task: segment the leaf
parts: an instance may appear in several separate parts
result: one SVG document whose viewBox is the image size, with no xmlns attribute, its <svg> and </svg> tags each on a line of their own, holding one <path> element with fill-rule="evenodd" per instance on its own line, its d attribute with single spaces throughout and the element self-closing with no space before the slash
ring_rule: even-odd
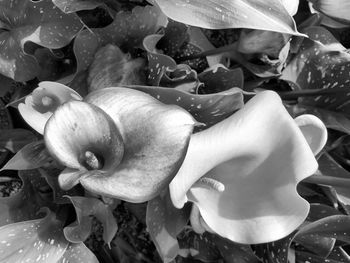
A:
<svg viewBox="0 0 350 263">
<path fill-rule="evenodd" d="M 343 178 L 350 179 L 350 173 L 346 170 L 333 159 L 331 155 L 326 152 L 322 154 L 322 155 L 319 159 L 319 170 L 323 175 L 339 177 L 339 178 Z M 348 206 L 350 205 L 350 190 L 346 187 L 334 186 L 333 188 L 335 189 L 338 200 L 344 204 Z"/>
<path fill-rule="evenodd" d="M 41 176 L 34 170 L 32 171 L 20 171 L 19 176 L 22 181 L 22 188 L 16 193 L 8 197 L 1 197 L 0 200 L 0 226 L 27 220 L 37 219 L 39 216 L 38 212 L 41 207 L 42 203 L 40 201 L 38 188 L 36 182 L 36 178 Z"/>
<path fill-rule="evenodd" d="M 220 251 L 217 247 L 214 239 L 214 235 L 210 233 L 206 232 L 202 234 L 198 234 L 193 231 L 189 228 L 180 234 L 178 238 L 180 247 L 181 248 L 180 253 L 181 257 L 186 257 L 193 258 L 200 261 L 205 262 L 218 262 L 222 257 Z"/>
<path fill-rule="evenodd" d="M 307 88 L 314 89 L 320 89 L 331 91 L 328 94 L 310 97 L 304 97 L 299 99 L 299 103 L 302 105 L 317 107 L 325 110 L 332 111 L 341 112 L 349 115 L 348 97 L 350 93 L 348 86 L 350 79 L 348 72 L 350 65 L 350 55 L 341 48 L 329 35 L 325 29 L 320 34 L 316 34 L 325 44 L 305 38 L 298 53 L 293 59 L 282 73 L 282 79 L 292 82 L 297 90 L 302 90 Z M 310 31 L 314 30 L 311 27 Z"/>
<path fill-rule="evenodd" d="M 13 79 L 7 77 L 2 74 L 0 74 L 0 80 L 1 84 L 0 93 L 0 97 L 1 97 L 5 96 L 7 92 L 13 92 L 14 88 L 14 83 Z M 1 37 L 1 33 L 0 35 Z"/>
<path fill-rule="evenodd" d="M 46 209 L 47 214 L 44 218 L 16 223 L 7 225 L 0 228 L 0 236 L 2 240 L 0 243 L 0 262 L 25 262 L 62 263 L 66 262 L 73 263 L 85 262 L 94 263 L 98 263 L 98 261 L 94 254 L 83 244 L 70 244 L 64 237 L 62 230 L 63 223 L 58 219 L 57 219 L 55 214 Z"/>
<path fill-rule="evenodd" d="M 139 57 L 139 58 L 132 59 L 130 55 L 122 52 L 118 46 L 110 44 L 108 44 L 101 48 L 96 52 L 94 60 L 89 68 L 88 83 L 90 92 L 99 89 L 111 87 L 117 87 L 123 85 L 141 85 L 146 83 L 146 77 L 144 73 L 145 64 L 146 64 L 144 59 Z"/>
<path fill-rule="evenodd" d="M 350 262 L 348 261 L 344 261 L 343 257 L 338 260 L 339 259 L 326 258 L 321 256 L 306 252 L 296 251 L 296 256 L 297 262 L 301 262 L 318 263 L 335 263 Z"/>
<path fill-rule="evenodd" d="M 163 35 L 157 34 L 152 35 L 148 35 L 143 41 L 143 45 L 147 53 L 148 62 L 149 68 L 149 74 L 148 79 L 152 85 L 159 85 L 161 78 L 166 70 L 167 69 L 172 70 L 176 69 L 177 64 L 174 59 L 167 55 L 160 53 L 156 48 L 157 43 L 163 38 Z"/>
<path fill-rule="evenodd" d="M 148 35 L 153 34 L 159 30 L 159 28 L 166 25 L 167 20 L 157 7 L 148 6 L 144 7 L 138 6 L 133 9 L 132 12 L 121 12 L 117 14 L 113 22 L 105 28 L 83 30 L 78 34 L 73 47 L 77 62 L 77 66 L 76 73 L 71 77 L 66 79 L 65 82 L 70 82 L 78 73 L 86 70 L 93 61 L 95 53 L 99 48 L 108 44 L 113 44 L 119 47 L 126 47 L 126 49 L 132 49 L 141 46 L 143 39 Z"/>
<path fill-rule="evenodd" d="M 113 4 L 113 0 L 62 0 L 53 0 L 52 2 L 63 12 L 68 14 L 71 13 L 84 10 L 91 10 L 96 8 L 97 7 L 106 5 L 111 4 Z"/>
<path fill-rule="evenodd" d="M 120 47 L 133 48 L 141 47 L 142 42 L 144 38 L 148 35 L 153 34 L 161 27 L 167 25 L 167 20 L 158 7 L 148 5 L 144 7 L 140 6 L 136 6 L 131 12 L 119 12 L 116 16 L 114 20 L 111 24 L 104 28 L 98 28 L 93 31 L 99 36 L 100 40 L 104 45 L 108 43 L 112 43 Z"/>
<path fill-rule="evenodd" d="M 0 170 L 0 171 L 5 170 L 26 170 L 35 169 L 45 165 L 52 160 L 51 156 L 49 154 L 46 149 L 45 144 L 43 140 L 35 142 L 33 142 L 27 145 L 17 152 Z"/>
<path fill-rule="evenodd" d="M 301 105 L 302 104 L 298 104 L 294 105 L 287 105 L 288 112 L 289 111 L 292 115 L 292 116 L 296 117 L 302 114 L 311 114 L 316 116 L 321 119 L 327 128 L 332 129 L 343 132 L 349 134 L 350 134 L 350 120 L 347 115 L 343 113 L 330 110 L 328 110 L 316 107 Z"/>
<path fill-rule="evenodd" d="M 128 87 L 145 92 L 162 102 L 166 104 L 174 104 L 181 107 L 193 115 L 193 116 L 197 121 L 206 125 L 205 129 L 225 119 L 243 106 L 243 95 L 241 90 L 237 88 L 232 88 L 223 92 L 204 95 L 192 94 L 174 89 L 160 87 L 146 86 L 128 86 Z"/>
<path fill-rule="evenodd" d="M 179 251 L 179 245 L 177 239 L 177 235 L 183 230 L 189 219 L 190 214 L 191 206 L 186 206 L 182 209 L 176 209 L 172 204 L 168 192 L 164 195 L 160 195 L 153 199 L 148 202 L 146 218 L 146 222 L 147 228 L 160 256 L 164 262 L 171 262 L 178 255 Z"/>
<path fill-rule="evenodd" d="M 349 2 L 345 0 L 339 0 L 335 1 L 329 0 L 310 0 L 311 4 L 312 2 L 312 7 L 318 11 L 340 22 L 345 24 L 349 24 L 350 22 L 350 18 L 349 14 L 350 6 Z"/>
<path fill-rule="evenodd" d="M 1 130 L 0 137 L 0 148 L 5 148 L 15 153 L 16 152 L 18 151 L 26 145 L 32 142 L 37 140 L 35 135 L 31 132 L 27 130 L 23 129 L 4 129 L 6 130 Z"/>
<path fill-rule="evenodd" d="M 350 216 L 344 215 L 332 215 L 334 216 L 329 216 L 316 221 L 305 226 L 297 232 L 297 236 L 306 235 L 316 234 L 325 237 L 331 237 L 343 242 L 350 243 Z"/>
<path fill-rule="evenodd" d="M 288 254 L 290 246 L 295 235 L 295 232 L 294 232 L 282 239 L 269 243 L 261 244 L 253 246 L 253 251 L 254 249 L 255 254 L 262 262 L 267 263 L 288 263 Z"/>
<path fill-rule="evenodd" d="M 99 263 L 99 262 L 94 253 L 87 248 L 84 243 L 70 243 L 62 257 L 60 259 L 57 263 L 83 263 L 81 262 L 88 263 Z"/>
<path fill-rule="evenodd" d="M 85 241 L 91 233 L 91 229 L 92 217 L 90 216 L 95 216 L 103 225 L 103 239 L 109 246 L 116 233 L 118 228 L 117 224 L 112 212 L 111 207 L 105 204 L 101 201 L 96 198 L 91 198 L 79 196 L 66 196 L 70 200 L 74 207 L 76 212 L 77 220 L 64 228 L 64 234 L 67 240 L 73 243 L 79 243 Z"/>
<path fill-rule="evenodd" d="M 201 94 L 212 94 L 228 90 L 235 87 L 243 89 L 244 78 L 242 69 L 240 68 L 228 69 L 221 64 L 218 64 L 206 70 L 198 75 L 198 79 L 203 82 L 203 86 L 199 88 L 198 93 Z"/>
<path fill-rule="evenodd" d="M 295 35 L 300 35 L 297 31 L 293 20 L 284 7 L 280 0 L 242 0 L 236 1 L 224 0 L 217 2 L 210 0 L 192 0 L 194 1 L 178 0 L 171 1 L 163 0 L 153 0 L 169 18 L 182 23 L 198 27 L 213 29 L 238 28 L 247 28 L 264 30 L 280 32 Z"/>
<path fill-rule="evenodd" d="M 82 195 L 84 194 L 82 189 L 77 188 L 73 188 L 67 191 L 65 191 L 61 188 L 59 184 L 58 177 L 61 171 L 61 170 L 57 169 L 42 168 L 38 169 L 42 177 L 44 177 L 47 183 L 51 188 L 53 192 L 53 202 L 57 204 L 68 204 L 72 203 L 64 196 L 71 196 Z"/>
<path fill-rule="evenodd" d="M 82 27 L 82 24 L 79 19 L 75 14 L 65 14 L 58 9 L 50 0 L 33 1 L 20 0 L 2 1 L 0 5 L 1 10 L 0 19 L 8 30 L 0 32 L 0 42 L 4 43 L 0 46 L 0 59 L 2 66 L 0 69 L 0 73 L 17 81 L 26 81 L 38 76 L 40 69 L 36 60 L 32 55 L 28 54 L 24 51 L 24 45 L 29 41 L 47 48 L 60 48 L 66 45 L 72 40 Z"/>
<path fill-rule="evenodd" d="M 252 248 L 248 245 L 244 245 L 232 242 L 229 240 L 216 235 L 213 236 L 213 241 L 214 241 L 218 249 L 226 262 L 239 263 L 257 263 L 259 262 L 257 258 L 254 254 Z M 282 263 L 283 261 L 278 262 Z M 280 246 L 279 249 L 281 249 Z"/>
</svg>

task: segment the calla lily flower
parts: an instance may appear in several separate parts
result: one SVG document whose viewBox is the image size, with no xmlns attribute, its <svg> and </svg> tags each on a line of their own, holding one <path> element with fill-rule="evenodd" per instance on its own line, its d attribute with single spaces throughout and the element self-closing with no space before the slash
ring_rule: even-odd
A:
<svg viewBox="0 0 350 263">
<path fill-rule="evenodd" d="M 309 115 L 303 115 L 293 120 L 284 107 L 278 95 L 271 91 L 264 91 L 252 98 L 243 108 L 233 115 L 208 129 L 192 135 L 184 162 L 176 175 L 170 184 L 170 193 L 173 204 L 178 208 L 182 207 L 186 201 L 194 202 L 194 209 L 191 216 L 191 221 L 195 231 L 201 232 L 207 230 L 218 234 L 235 242 L 250 244 L 270 242 L 283 238 L 296 229 L 305 219 L 309 210 L 309 203 L 299 196 L 296 190 L 297 183 L 316 172 L 318 165 L 314 156 L 322 149 L 327 139 L 327 133 L 324 124 L 316 117 Z"/>
<path fill-rule="evenodd" d="M 34 129 L 39 133 L 42 134 L 44 133 L 44 128 L 47 121 L 51 116 L 58 106 L 68 101 L 73 100 L 82 100 L 81 96 L 78 93 L 66 86 L 56 82 L 44 81 L 39 83 L 39 85 L 32 93 L 25 98 L 25 103 L 21 103 L 18 105 L 18 109 L 25 121 Z"/>
<path fill-rule="evenodd" d="M 144 92 L 125 88 L 107 88 L 92 92 L 82 101 L 70 101 L 58 107 L 45 126 L 44 138 L 48 150 L 54 158 L 67 167 L 59 176 L 60 186 L 64 189 L 68 189 L 79 183 L 86 189 L 93 193 L 124 200 L 131 202 L 144 202 L 153 198 L 166 188 L 182 164 L 193 129 L 196 122 L 188 112 L 176 105 L 165 105 Z"/>
</svg>

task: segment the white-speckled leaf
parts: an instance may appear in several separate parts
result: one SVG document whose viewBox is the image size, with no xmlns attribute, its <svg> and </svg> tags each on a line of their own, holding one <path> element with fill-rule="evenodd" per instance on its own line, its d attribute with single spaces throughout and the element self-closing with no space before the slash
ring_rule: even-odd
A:
<svg viewBox="0 0 350 263">
<path fill-rule="evenodd" d="M 122 12 L 117 14 L 113 22 L 108 26 L 103 28 L 82 30 L 77 36 L 74 43 L 74 51 L 77 62 L 76 74 L 70 77 L 69 82 L 78 73 L 86 70 L 93 61 L 95 53 L 99 48 L 108 44 L 114 44 L 120 47 L 133 48 L 141 46 L 144 38 L 148 35 L 156 33 L 159 28 L 166 25 L 167 20 L 157 7 L 148 6 L 144 7 L 138 6 L 131 11 L 133 12 Z"/>
<path fill-rule="evenodd" d="M 288 252 L 293 239 L 295 235 L 295 232 L 286 237 L 277 241 L 269 243 L 260 244 L 253 246 L 253 251 L 254 249 L 255 254 L 262 262 L 267 263 L 288 263 Z"/>
<path fill-rule="evenodd" d="M 43 218 L 29 221 L 25 221 L 7 225 L 0 228 L 0 238 L 3 242 L 0 242 L 0 262 L 6 262 L 10 263 L 25 262 L 32 263 L 36 262 L 49 263 L 56 263 L 64 254 L 69 244 L 69 243 L 64 237 L 62 230 L 62 222 L 56 219 L 56 215 L 49 211 L 47 216 Z"/>
<path fill-rule="evenodd" d="M 208 95 L 191 94 L 180 90 L 160 87 L 146 86 L 129 86 L 131 87 L 149 94 L 160 101 L 166 104 L 174 104 L 180 106 L 193 115 L 195 119 L 199 122 L 206 124 L 205 128 L 213 125 L 221 121 L 231 115 L 243 106 L 243 97 L 242 90 L 238 88 L 233 88 L 219 93 L 207 94 Z"/>
<path fill-rule="evenodd" d="M 74 207 L 76 212 L 77 220 L 64 228 L 64 233 L 67 240 L 74 243 L 84 242 L 91 232 L 92 216 L 96 217 L 103 225 L 103 238 L 105 242 L 109 245 L 116 233 L 118 228 L 116 221 L 113 215 L 111 207 L 105 204 L 97 198 L 78 196 L 66 196 L 70 200 Z"/>
<path fill-rule="evenodd" d="M 29 41 L 33 42 L 42 46 L 49 48 L 60 48 L 68 44 L 75 36 L 83 26 L 78 17 L 74 14 L 65 14 L 60 10 L 49 0 L 34 1 L 20 0 L 0 1 L 0 19 L 4 24 L 8 30 L 0 32 L 0 41 L 2 44 L 0 47 L 0 58 L 1 64 L 0 73 L 18 81 L 27 81 L 39 75 L 39 66 L 34 57 L 24 52 L 24 44 Z"/>
<path fill-rule="evenodd" d="M 34 170 L 30 171 L 20 171 L 19 176 L 22 181 L 22 186 L 20 190 L 16 193 L 8 197 L 0 197 L 0 227 L 5 225 L 22 221 L 31 220 L 39 218 L 38 212 L 42 204 L 37 202 L 41 199 L 38 198 L 39 190 L 38 192 L 37 178 L 40 178 L 40 175 L 37 171 Z"/>
<path fill-rule="evenodd" d="M 159 85 L 160 80 L 164 73 L 167 69 L 171 70 L 175 69 L 177 65 L 174 59 L 167 55 L 163 54 L 156 49 L 157 44 L 164 36 L 159 34 L 150 35 L 146 37 L 143 41 L 143 45 L 147 53 L 149 68 L 149 74 L 148 78 L 150 82 L 154 85 Z"/>
<path fill-rule="evenodd" d="M 324 217 L 301 228 L 297 234 L 297 236 L 306 235 L 321 235 L 319 236 L 334 238 L 340 241 L 342 241 L 348 244 L 350 243 L 350 217 L 347 215 L 332 215 L 330 216 Z"/>
<path fill-rule="evenodd" d="M 108 5 L 109 4 L 113 5 L 113 0 L 62 0 L 52 0 L 53 3 L 65 13 L 73 13 L 78 11 L 87 10 L 91 10 L 96 8 L 100 6 Z"/>
<path fill-rule="evenodd" d="M 236 1 L 226 0 L 217 1 L 209 0 L 175 0 L 171 1 L 165 0 L 154 0 L 160 7 L 165 14 L 172 19 L 190 25 L 205 28 L 214 29 L 237 28 L 247 28 L 273 31 L 291 34 L 298 35 L 294 21 L 283 5 L 280 0 L 240 0 Z"/>
<path fill-rule="evenodd" d="M 159 196 L 153 199 L 148 202 L 146 220 L 147 228 L 154 243 L 157 249 L 157 250 L 164 262 L 171 262 L 178 255 L 179 251 L 179 245 L 177 239 L 177 235 L 183 230 L 189 219 L 191 207 L 186 205 L 183 209 L 176 209 L 172 204 L 168 193 L 164 196 Z"/>
<path fill-rule="evenodd" d="M 328 94 L 309 97 L 304 97 L 299 99 L 300 104 L 344 113 L 348 115 L 350 110 L 349 105 L 350 91 L 349 87 L 350 77 L 348 73 L 350 69 L 350 55 L 345 50 L 326 29 L 321 29 L 316 27 L 307 29 L 306 33 L 315 39 L 304 39 L 304 40 L 298 53 L 288 65 L 282 73 L 281 79 L 289 81 L 297 90 L 308 89 L 322 89 L 332 91 L 332 89 L 338 91 Z"/>
<path fill-rule="evenodd" d="M 99 263 L 99 262 L 94 253 L 87 248 L 84 243 L 75 243 L 77 244 L 70 243 L 68 247 L 63 255 L 57 263 Z"/>
</svg>

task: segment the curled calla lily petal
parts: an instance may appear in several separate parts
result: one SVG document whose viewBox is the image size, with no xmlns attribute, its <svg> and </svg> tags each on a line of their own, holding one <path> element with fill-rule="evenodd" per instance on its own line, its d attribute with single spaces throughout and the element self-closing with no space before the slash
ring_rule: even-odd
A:
<svg viewBox="0 0 350 263">
<path fill-rule="evenodd" d="M 311 175 L 317 170 L 318 164 L 310 147 L 298 126 L 285 109 L 278 95 L 270 90 L 258 94 L 252 99 L 240 110 L 230 117 L 206 130 L 192 135 L 185 159 L 179 171 L 170 184 L 170 193 L 174 205 L 179 208 L 188 200 L 197 205 L 204 220 L 210 229 L 222 236 L 236 242 L 249 244 L 269 242 L 282 238 L 297 228 L 306 218 L 309 208 L 309 204 L 297 194 L 296 187 L 297 183 Z"/>
<path fill-rule="evenodd" d="M 85 98 L 83 102 L 73 101 L 66 103 L 57 109 L 48 122 L 45 129 L 45 141 L 51 154 L 63 164 L 70 168 L 80 170 L 75 173 L 70 170 L 60 175 L 60 183 L 67 188 L 71 187 L 79 182 L 84 188 L 94 193 L 121 199 L 132 202 L 143 202 L 151 199 L 160 193 L 170 182 L 180 167 L 185 155 L 195 122 L 191 115 L 180 107 L 172 105 L 165 105 L 144 92 L 125 88 L 107 88 L 92 92 Z"/>
<path fill-rule="evenodd" d="M 115 169 L 119 164 L 123 157 L 124 151 L 124 147 L 123 140 L 119 131 L 113 120 L 102 110 L 94 105 L 79 101 L 71 101 L 59 106 L 55 112 L 46 124 L 44 137 L 47 148 L 53 157 L 58 160 L 64 165 L 70 168 L 74 168 L 83 171 L 98 169 Z M 70 176 L 74 178 L 80 176 Z"/>
<path fill-rule="evenodd" d="M 313 115 L 308 114 L 304 114 L 295 118 L 295 121 L 299 127 L 307 141 L 314 154 L 315 155 L 319 153 L 325 145 L 327 141 L 327 130 L 323 122 L 318 118 Z"/>
<path fill-rule="evenodd" d="M 294 16 L 297 12 L 299 5 L 299 0 L 281 0 L 282 3 L 285 8 L 291 16 Z"/>
<path fill-rule="evenodd" d="M 34 129 L 41 134 L 43 134 L 45 125 L 47 121 L 58 106 L 68 101 L 73 100 L 82 100 L 81 96 L 76 92 L 68 87 L 62 84 L 56 82 L 44 81 L 45 82 L 40 82 L 38 87 L 31 94 L 27 96 L 24 103 L 20 103 L 18 106 L 19 111 L 26 122 Z"/>
</svg>

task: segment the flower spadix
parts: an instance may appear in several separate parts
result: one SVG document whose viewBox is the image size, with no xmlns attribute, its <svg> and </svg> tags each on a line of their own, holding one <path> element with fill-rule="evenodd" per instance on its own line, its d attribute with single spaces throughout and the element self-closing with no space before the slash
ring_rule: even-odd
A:
<svg viewBox="0 0 350 263">
<path fill-rule="evenodd" d="M 173 204 L 180 209 L 186 201 L 192 201 L 201 213 L 195 213 L 190 217 L 201 216 L 198 220 L 191 219 L 198 230 L 202 228 L 198 225 L 201 220 L 205 221 L 203 228 L 214 232 L 235 242 L 251 244 L 269 242 L 285 237 L 299 226 L 306 217 L 309 209 L 309 203 L 300 197 L 296 190 L 297 183 L 311 175 L 317 170 L 318 165 L 314 155 L 324 146 L 326 139 L 326 129 L 322 122 L 314 116 L 306 115 L 300 117 L 297 122 L 293 120 L 285 109 L 278 95 L 270 90 L 258 94 L 247 103 L 243 108 L 233 115 L 208 129 L 192 135 L 185 159 L 179 171 L 170 184 L 170 192 Z M 303 126 L 301 130 L 296 122 Z"/>
<path fill-rule="evenodd" d="M 149 200 L 159 194 L 169 183 L 178 170 L 184 158 L 195 122 L 191 115 L 178 106 L 165 105 L 147 94 L 139 91 L 125 88 L 107 88 L 92 92 L 82 102 L 72 101 L 64 104 L 57 109 L 47 123 L 45 130 L 45 141 L 49 151 L 56 159 L 69 168 L 60 175 L 59 180 L 62 188 L 68 189 L 78 183 L 88 190 L 94 193 L 117 198 L 132 202 L 143 202 Z"/>
<path fill-rule="evenodd" d="M 29 95 L 25 99 L 25 103 L 20 103 L 18 106 L 19 111 L 26 122 L 34 129 L 41 134 L 43 134 L 45 125 L 47 121 L 55 110 L 57 109 L 57 107 L 66 102 L 72 100 L 82 100 L 81 96 L 77 92 L 62 84 L 56 82 L 44 81 L 45 82 L 40 82 L 38 87 Z"/>
</svg>

